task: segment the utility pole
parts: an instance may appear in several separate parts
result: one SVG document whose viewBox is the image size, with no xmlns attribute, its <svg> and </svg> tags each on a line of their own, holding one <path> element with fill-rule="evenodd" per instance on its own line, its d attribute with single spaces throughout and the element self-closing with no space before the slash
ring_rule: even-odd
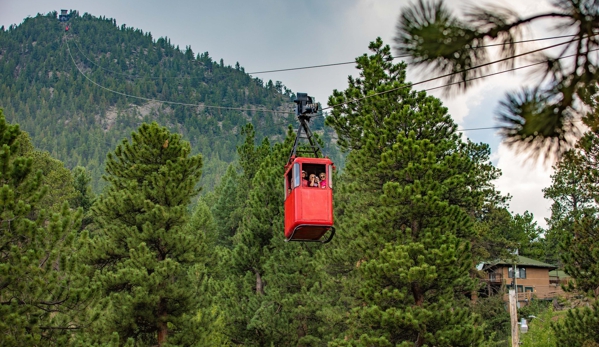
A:
<svg viewBox="0 0 599 347">
<path fill-rule="evenodd" d="M 519 251 L 520 250 L 516 249 L 516 256 L 515 260 L 513 264 L 513 289 L 515 290 L 516 296 L 516 306 L 517 308 L 518 298 L 518 291 L 517 282 L 518 272 L 517 263 L 519 259 Z"/>
<path fill-rule="evenodd" d="M 512 347 L 519 347 L 519 333 L 517 311 L 518 298 L 517 279 L 517 264 L 519 257 L 519 253 L 517 248 L 516 250 L 516 258 L 514 261 L 512 270 L 513 272 L 513 288 L 509 290 L 509 308 L 511 325 Z"/>
<path fill-rule="evenodd" d="M 516 301 L 517 303 L 518 296 L 517 279 L 517 271 L 518 273 L 517 263 L 514 263 L 513 272 L 513 277 L 514 289 L 516 293 Z"/>
<path fill-rule="evenodd" d="M 517 315 L 517 295 L 516 290 L 510 288 L 509 293 L 509 309 L 510 315 L 511 327 L 512 347 L 519 347 L 519 333 Z"/>
</svg>

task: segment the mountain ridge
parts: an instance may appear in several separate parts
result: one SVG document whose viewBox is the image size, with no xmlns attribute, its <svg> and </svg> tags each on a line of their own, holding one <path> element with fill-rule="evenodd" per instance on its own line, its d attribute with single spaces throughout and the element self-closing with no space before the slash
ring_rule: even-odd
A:
<svg viewBox="0 0 599 347">
<path fill-rule="evenodd" d="M 103 185 L 101 179 L 106 154 L 143 122 L 155 121 L 181 134 L 191 143 L 194 150 L 203 154 L 205 162 L 202 184 L 210 191 L 231 163 L 235 161 L 236 149 L 241 137 L 239 129 L 248 122 L 254 125 L 258 141 L 266 137 L 277 142 L 284 138 L 289 125 L 295 126 L 293 92 L 278 81 L 274 82 L 251 78 L 237 62 L 234 67 L 213 60 L 208 52 L 194 53 L 189 46 L 182 50 L 172 45 L 167 37 L 154 39 L 151 33 L 124 25 L 117 26 L 115 19 L 71 12 L 69 22 L 60 23 L 57 11 L 26 18 L 22 23 L 0 31 L 0 105 L 9 121 L 17 123 L 30 134 L 36 148 L 48 151 L 54 157 L 64 162 L 67 167 L 84 166 L 91 172 L 94 191 L 100 191 Z M 323 118 L 314 121 L 314 128 L 324 135 L 325 144 L 331 143 L 332 131 L 324 131 Z"/>
</svg>

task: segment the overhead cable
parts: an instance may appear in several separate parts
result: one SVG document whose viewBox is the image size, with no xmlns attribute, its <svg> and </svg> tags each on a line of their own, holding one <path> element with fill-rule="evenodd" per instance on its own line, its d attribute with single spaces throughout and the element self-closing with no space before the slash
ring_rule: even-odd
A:
<svg viewBox="0 0 599 347">
<path fill-rule="evenodd" d="M 262 74 L 278 72 L 293 71 L 297 70 L 310 69 L 343 65 L 356 64 L 356 60 L 352 61 L 327 64 L 306 66 L 302 67 L 288 68 L 250 72 L 246 72 L 249 74 Z M 515 44 L 555 39 L 575 36 L 577 35 L 562 35 L 556 36 L 543 38 L 523 40 L 512 42 Z M 481 46 L 478 48 L 485 48 L 505 45 L 498 42 L 498 44 L 490 44 Z M 391 57 L 394 59 L 403 58 L 409 57 L 409 55 L 405 54 Z"/>
<path fill-rule="evenodd" d="M 247 108 L 216 106 L 211 106 L 194 103 L 187 103 L 161 100 L 131 95 L 108 88 L 97 83 L 87 76 L 77 65 L 71 52 L 68 40 L 66 40 L 67 47 L 71 60 L 79 72 L 89 81 L 93 84 L 107 91 L 120 95 L 146 101 L 157 102 L 167 104 L 184 106 L 201 107 L 215 109 L 246 111 L 259 111 L 277 113 L 284 113 L 291 114 L 294 112 L 289 112 L 270 110 L 259 110 Z M 335 107 L 363 100 L 372 97 L 411 87 L 447 77 L 456 74 L 487 66 L 544 50 L 560 46 L 572 41 L 567 41 L 543 48 L 519 54 L 512 57 L 508 57 L 497 60 L 459 71 L 432 78 L 385 91 L 376 93 L 335 105 L 326 107 L 322 109 L 323 111 Z M 485 76 L 480 76 L 472 80 L 519 69 L 523 67 L 506 70 Z M 442 86 L 430 88 L 436 89 L 463 82 L 456 82 Z M 538 64 L 536 63 L 529 66 Z"/>
<path fill-rule="evenodd" d="M 263 74 L 271 73 L 311 69 L 329 67 L 352 64 L 356 64 L 356 60 L 352 61 L 348 61 L 344 62 L 314 65 L 299 67 L 276 69 L 251 72 L 246 73 L 250 75 Z M 84 54 L 79 46 L 75 41 L 75 45 L 81 55 L 88 61 L 99 68 L 112 73 L 122 75 L 131 78 L 144 79 L 142 78 L 153 79 L 162 79 L 181 78 L 179 77 L 168 77 L 160 76 L 156 77 L 146 76 L 139 76 L 116 71 L 102 67 Z M 517 44 L 549 40 L 577 36 L 575 35 L 560 35 L 558 36 L 546 37 L 542 38 L 514 41 L 513 44 Z M 505 45 L 501 43 L 491 44 L 480 46 L 480 48 L 485 48 Z M 392 57 L 393 59 L 404 58 L 408 57 L 408 55 L 398 55 Z"/>
<path fill-rule="evenodd" d="M 195 103 L 187 103 L 161 100 L 132 95 L 117 91 L 101 85 L 90 78 L 78 67 L 71 53 L 70 47 L 66 39 L 66 43 L 69 55 L 73 63 L 79 72 L 89 81 L 96 86 L 109 92 L 117 94 L 123 96 L 137 99 L 146 101 L 155 102 L 172 105 L 188 106 L 212 109 L 247 111 L 254 112 L 258 111 L 263 112 L 267 112 L 281 114 L 294 114 L 294 112 L 289 112 L 272 110 L 235 107 L 213 106 L 206 105 Z"/>
<path fill-rule="evenodd" d="M 161 100 L 131 95 L 108 88 L 99 84 L 88 77 L 77 65 L 72 54 L 67 39 L 66 41 L 67 47 L 71 60 L 79 72 L 89 81 L 98 87 L 105 90 L 122 96 L 129 97 L 141 100 L 173 105 L 189 106 L 202 108 L 230 110 L 245 111 L 254 111 L 268 112 L 282 114 L 294 114 L 294 112 L 289 112 L 270 110 L 265 110 L 237 107 L 211 106 L 194 103 L 187 103 Z M 392 92 L 398 90 L 429 82 L 459 73 L 470 70 L 486 66 L 540 51 L 569 43 L 564 42 L 558 44 L 543 48 L 520 54 L 516 56 L 504 58 L 499 60 L 483 64 L 460 71 L 432 78 L 403 86 L 386 91 L 373 94 L 367 96 L 324 108 L 322 110 L 330 109 L 334 107 L 359 101 L 372 97 Z M 474 77 L 465 81 L 460 81 L 447 84 L 440 86 L 423 89 L 425 91 L 429 91 L 442 88 L 453 85 L 505 73 L 530 67 L 537 65 L 546 63 L 546 61 L 542 61 L 522 66 L 512 68 L 481 76 Z M 458 132 L 499 129 L 503 127 L 497 126 L 487 127 L 463 129 L 457 129 Z M 574 54 L 557 58 L 560 59 L 568 58 L 576 55 Z"/>
<path fill-rule="evenodd" d="M 430 82 L 436 80 L 449 77 L 453 75 L 458 74 L 487 66 L 506 61 L 514 59 L 527 55 L 539 52 L 545 50 L 561 46 L 572 42 L 572 40 L 564 42 L 545 47 L 512 56 L 489 62 L 468 68 L 458 71 L 435 77 L 414 83 L 405 85 L 385 91 L 379 92 L 372 94 L 359 98 L 354 99 L 341 103 L 323 108 L 323 110 L 331 109 L 335 107 L 341 106 L 359 101 L 376 96 L 385 94 L 393 92 L 399 90 L 413 87 L 414 86 Z M 463 83 L 468 81 L 461 81 L 441 86 L 444 87 L 459 83 Z M 504 72 L 510 71 L 509 69 Z M 435 89 L 440 88 L 436 87 Z"/>
</svg>

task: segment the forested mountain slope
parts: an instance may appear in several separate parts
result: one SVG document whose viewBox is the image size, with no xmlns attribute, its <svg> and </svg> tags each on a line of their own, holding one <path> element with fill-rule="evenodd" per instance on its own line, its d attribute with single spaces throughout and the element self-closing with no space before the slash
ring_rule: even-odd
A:
<svg viewBox="0 0 599 347">
<path fill-rule="evenodd" d="M 59 23 L 56 12 L 25 19 L 21 25 L 0 29 L 0 108 L 4 108 L 7 121 L 20 124 L 22 129 L 29 132 L 36 148 L 48 151 L 70 168 L 80 165 L 86 167 L 92 174 L 92 184 L 96 191 L 104 184 L 100 181 L 106 154 L 143 122 L 155 121 L 182 135 L 191 142 L 194 153 L 202 153 L 205 160 L 203 184 L 208 190 L 214 186 L 230 162 L 235 160 L 241 126 L 249 122 L 253 123 L 259 139 L 266 137 L 276 141 L 282 139 L 289 124 L 295 124 L 293 112 L 293 93 L 280 82 L 264 82 L 245 73 L 237 62 L 234 67 L 213 60 L 207 52 L 196 54 L 188 47 L 184 49 L 173 46 L 168 38 L 154 39 L 150 33 L 123 25 L 117 26 L 116 20 L 71 11 L 68 23 Z M 321 119 L 314 124 L 315 129 L 324 129 Z M 235 110 L 220 107 L 240 108 Z M 151 100 L 169 101 L 162 103 Z"/>
</svg>

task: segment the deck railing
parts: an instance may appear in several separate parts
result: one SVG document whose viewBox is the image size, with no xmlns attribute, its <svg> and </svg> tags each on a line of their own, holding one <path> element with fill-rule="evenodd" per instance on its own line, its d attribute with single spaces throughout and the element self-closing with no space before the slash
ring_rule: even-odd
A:
<svg viewBox="0 0 599 347">
<path fill-rule="evenodd" d="M 500 273 L 489 273 L 489 277 L 487 280 L 488 282 L 500 284 L 503 282 L 503 275 Z"/>
<path fill-rule="evenodd" d="M 517 298 L 519 302 L 528 301 L 532 299 L 547 300 L 553 299 L 559 297 L 569 296 L 573 293 L 565 293 L 559 286 L 548 290 L 537 290 L 534 292 L 517 292 Z M 503 300 L 507 302 L 509 298 L 507 293 L 503 295 Z"/>
</svg>

